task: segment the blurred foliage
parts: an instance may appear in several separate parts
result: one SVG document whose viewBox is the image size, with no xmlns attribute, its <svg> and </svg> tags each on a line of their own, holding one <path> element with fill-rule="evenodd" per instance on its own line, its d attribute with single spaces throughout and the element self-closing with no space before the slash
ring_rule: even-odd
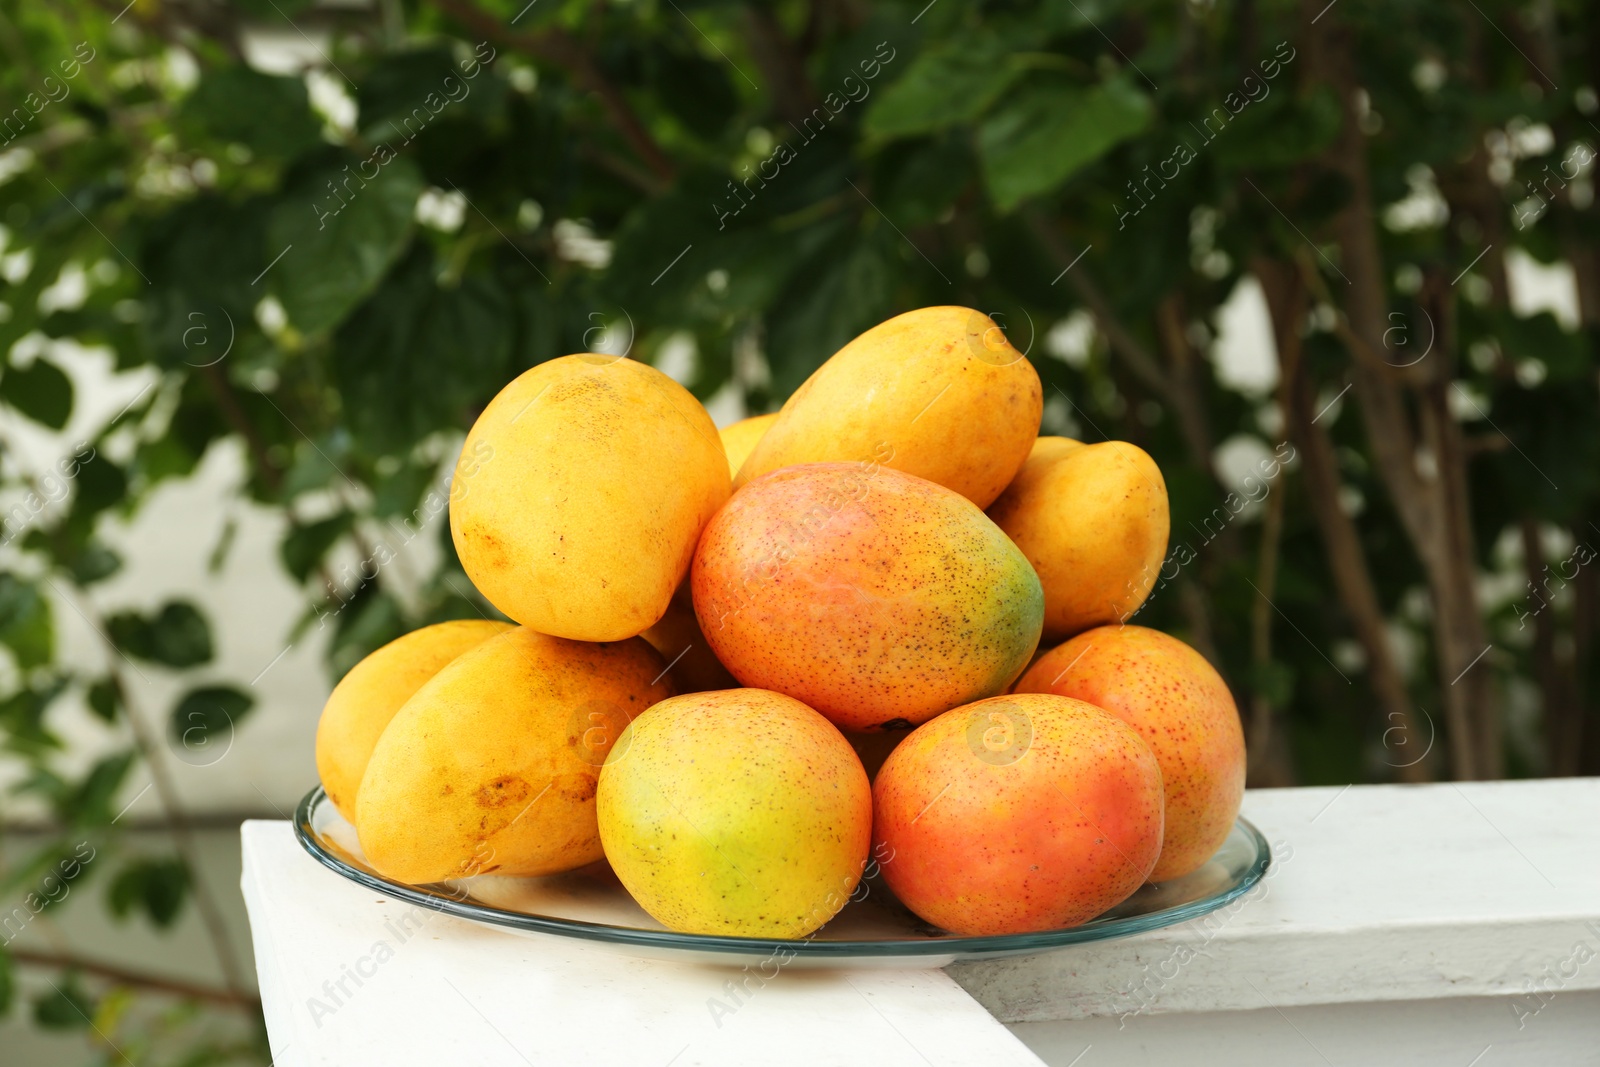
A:
<svg viewBox="0 0 1600 1067">
<path fill-rule="evenodd" d="M 958 303 L 988 310 L 1035 363 L 1047 389 L 1045 432 L 1135 441 L 1158 459 L 1171 490 L 1174 551 L 1139 622 L 1179 633 L 1207 652 L 1232 684 L 1251 730 L 1253 782 L 1391 780 L 1428 744 L 1415 776 L 1462 773 L 1448 636 L 1484 632 L 1492 647 L 1472 678 L 1506 709 L 1477 748 L 1480 774 L 1600 771 L 1600 731 L 1589 708 L 1600 595 L 1591 567 L 1600 479 L 1596 386 L 1595 53 L 1600 10 L 1580 2 L 1378 3 L 833 0 L 627 0 L 383 0 L 362 4 L 0 2 L 0 402 L 5 554 L 0 576 L 0 744 L 28 769 L 13 790 L 48 809 L 60 839 L 10 868 L 9 895 L 38 888 L 80 841 L 106 848 L 134 768 L 240 722 L 253 703 L 237 686 L 188 685 L 160 729 L 143 728 L 127 698 L 140 671 L 190 672 L 213 660 L 212 623 L 188 600 L 98 606 L 97 586 L 123 565 L 102 534 L 226 442 L 245 458 L 241 496 L 286 518 L 280 560 L 309 602 L 297 634 L 323 632 L 333 675 L 412 626 L 489 610 L 467 584 L 445 534 L 439 571 L 403 592 L 385 566 L 443 506 L 452 455 L 478 409 L 520 370 L 563 353 L 601 349 L 661 363 L 724 417 L 773 409 L 839 346 L 874 323 L 915 306 Z M 1404 416 L 1425 428 L 1413 456 L 1420 485 L 1459 484 L 1458 578 L 1409 518 L 1369 389 L 1359 389 L 1359 291 L 1371 292 Z M 180 852 L 79 865 L 118 915 L 169 925 L 196 889 Z M 1272 310 L 1300 361 L 1245 385 L 1218 378 L 1224 315 L 1274 276 L 1288 286 Z M 1349 520 L 1401 682 L 1385 691 L 1329 541 L 1330 504 Z M 145 1062 L 178 1062 L 70 975 L 32 1007 L 41 1025 L 75 1026 L 96 1016 Z M 1511 252 L 1575 277 L 1582 323 L 1510 300 L 1504 276 Z M 82 351 L 108 353 L 128 407 L 82 420 L 68 367 Z M 121 743 L 97 763 L 70 760 L 51 718 L 74 697 Z M 67 613 L 82 614 L 108 646 L 96 664 L 65 659 L 56 638 Z M 29 468 L 11 437 L 72 428 L 54 467 Z M 1292 437 L 1296 456 L 1258 497 L 1244 478 Z M 1342 224 L 1353 204 L 1367 214 L 1376 258 L 1361 259 Z M 226 1062 L 261 1050 L 220 1041 L 186 1062 Z M 1332 481 L 1310 478 L 1305 442 L 1327 442 Z M 1470 585 L 1467 628 L 1439 597 Z M 1293 417 L 1296 382 L 1317 419 Z M 0 949 L 0 1005 L 15 986 Z M 230 552 L 230 522 L 207 565 Z"/>
</svg>

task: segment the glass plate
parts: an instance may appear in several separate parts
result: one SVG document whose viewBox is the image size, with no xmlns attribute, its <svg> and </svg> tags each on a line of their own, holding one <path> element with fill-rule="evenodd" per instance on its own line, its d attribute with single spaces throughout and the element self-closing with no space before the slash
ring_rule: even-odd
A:
<svg viewBox="0 0 1600 1067">
<path fill-rule="evenodd" d="M 489 875 L 424 886 L 401 884 L 377 874 L 364 862 L 354 828 L 339 814 L 318 785 L 297 806 L 294 830 L 302 846 L 322 864 L 353 882 L 411 904 L 516 933 L 581 939 L 631 955 L 738 965 L 776 959 L 789 966 L 866 966 L 933 968 L 956 962 L 1032 954 L 1048 949 L 1127 936 L 1197 918 L 1240 897 L 1260 880 L 1270 864 L 1269 844 L 1254 826 L 1241 817 L 1212 860 L 1183 879 L 1146 885 L 1117 907 L 1081 926 L 1024 934 L 959 938 L 926 924 L 897 901 L 879 877 L 865 881 L 866 889 L 818 932 L 799 940 L 745 938 L 672 932 L 649 917 L 632 899 L 604 861 L 558 875 L 530 879 Z"/>
</svg>

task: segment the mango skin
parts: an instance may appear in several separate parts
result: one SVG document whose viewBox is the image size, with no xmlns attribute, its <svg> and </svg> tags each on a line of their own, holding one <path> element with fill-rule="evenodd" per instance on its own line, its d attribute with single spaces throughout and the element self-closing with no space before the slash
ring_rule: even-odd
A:
<svg viewBox="0 0 1600 1067">
<path fill-rule="evenodd" d="M 399 708 L 444 666 L 499 633 L 512 628 L 510 623 L 480 619 L 448 621 L 414 630 L 372 652 L 348 672 L 333 689 L 319 719 L 315 744 L 315 756 L 319 777 L 330 800 L 345 818 L 354 824 L 358 789 L 374 747 Z"/>
<path fill-rule="evenodd" d="M 1162 778 L 1155 756 L 1131 728 L 1102 710 L 1081 701 L 1041 695 L 996 697 L 952 710 L 918 728 L 889 755 L 874 784 L 875 854 L 891 891 L 918 916 L 953 933 L 969 936 L 1021 933 L 1079 925 L 1123 901 L 1145 882 L 1162 847 Z"/>
<path fill-rule="evenodd" d="M 1039 639 L 1044 601 L 1037 577 L 1012 542 L 969 501 L 940 485 L 883 467 L 838 463 L 792 466 L 765 476 L 740 489 L 705 529 L 691 574 L 695 613 L 719 660 L 746 686 L 786 693 L 820 712 L 843 730 L 904 729 L 956 706 L 1002 692 L 1022 673 Z"/>
<path fill-rule="evenodd" d="M 701 528 L 730 494 L 726 458 L 711 417 L 691 394 L 656 369 L 628 359 L 599 356 L 566 356 L 537 365 L 512 381 L 489 403 L 470 431 L 452 485 L 449 513 L 454 546 L 469 577 L 490 602 L 515 621 L 547 634 L 583 641 L 618 641 L 640 634 L 660 619 L 686 573 Z"/>
<path fill-rule="evenodd" d="M 680 694 L 736 688 L 739 683 L 716 656 L 700 627 L 694 612 L 689 582 L 685 581 L 674 595 L 665 616 L 640 636 L 659 652 L 669 665 L 669 671 L 676 692 Z"/>
<path fill-rule="evenodd" d="M 1171 520 L 1166 487 L 1158 467 L 1145 451 L 1127 442 L 1109 441 L 1088 446 L 1063 437 L 1040 437 L 1014 480 L 988 509 L 988 514 L 1022 550 L 1040 577 L 1045 597 L 1045 640 L 1056 641 L 1101 624 L 1126 621 L 1139 609 L 1153 588 L 1166 552 Z"/>
<path fill-rule="evenodd" d="M 1216 852 L 1231 830 L 1240 809 L 1245 782 L 1246 756 L 1243 732 L 1233 696 L 1223 679 L 1203 656 L 1178 639 L 1146 627 L 1108 626 L 1086 631 L 1047 653 L 1018 681 L 1016 693 L 1052 693 L 1088 701 L 1123 720 L 1140 733 L 1161 765 L 1166 791 L 1166 838 L 1151 880 L 1164 881 L 1181 877 L 1199 868 Z"/>
<path fill-rule="evenodd" d="M 778 417 L 778 413 L 770 413 L 746 418 L 722 428 L 719 432 L 727 458 L 731 477 L 735 475 L 751 451 Z"/>
<path fill-rule="evenodd" d="M 739 470 L 734 483 L 736 489 L 769 472 L 795 464 L 835 461 L 877 462 L 950 488 L 983 508 L 995 500 L 1025 461 L 1036 437 L 1042 413 L 1042 388 L 1036 371 L 987 315 L 969 308 L 946 306 L 920 309 L 897 316 L 865 332 L 837 352 L 794 393 Z"/>
<path fill-rule="evenodd" d="M 593 800 L 602 763 L 629 722 L 648 706 L 673 694 L 660 656 L 640 638 L 602 645 L 567 641 L 520 627 L 496 636 L 446 666 L 399 710 L 375 748 L 358 794 L 356 827 L 368 863 L 386 876 L 413 885 L 489 873 L 530 876 L 561 872 L 593 862 L 602 856 Z"/>
<path fill-rule="evenodd" d="M 851 896 L 867 864 L 873 804 L 866 775 L 849 744 L 825 718 L 795 699 L 755 688 L 683 695 L 656 704 L 630 725 L 601 770 L 597 802 L 601 838 L 614 873 L 646 912 L 673 931 L 748 937 L 800 938 L 825 924 Z"/>
</svg>

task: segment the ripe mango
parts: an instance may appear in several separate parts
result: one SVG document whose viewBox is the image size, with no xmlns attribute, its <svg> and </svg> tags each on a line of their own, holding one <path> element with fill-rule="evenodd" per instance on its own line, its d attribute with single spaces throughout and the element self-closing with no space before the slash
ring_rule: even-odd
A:
<svg viewBox="0 0 1600 1067">
<path fill-rule="evenodd" d="M 790 398 L 737 473 L 735 489 L 770 471 L 796 464 L 834 461 L 875 462 L 936 482 L 986 508 L 1000 494 L 1024 462 L 1036 437 L 1042 412 L 1042 389 L 1035 369 L 988 316 L 971 308 L 930 307 L 897 316 L 860 335 L 826 361 Z"/>
<path fill-rule="evenodd" d="M 1166 835 L 1162 853 L 1151 876 L 1155 882 L 1178 878 L 1200 867 L 1216 852 L 1232 828 L 1242 803 L 1246 766 L 1244 738 L 1236 706 L 1227 684 L 1205 658 L 1180 640 L 1151 629 L 1134 626 L 1106 626 L 1086 631 L 1047 653 L 1017 682 L 1016 693 L 1051 693 L 1090 702 L 1125 721 L 1141 735 L 1161 765 L 1166 791 Z"/>
<path fill-rule="evenodd" d="M 678 931 L 746 937 L 799 938 L 824 925 L 850 897 L 866 866 L 871 832 L 871 793 L 864 770 L 843 736 L 821 716 L 795 699 L 755 688 L 683 695 L 656 704 L 630 725 L 601 770 L 597 802 L 601 840 L 613 870 L 636 901 L 663 925 Z"/>
<path fill-rule="evenodd" d="M 521 627 L 496 635 L 443 668 L 398 711 L 374 749 L 358 794 L 356 827 L 366 858 L 379 873 L 407 883 L 426 883 L 486 873 L 533 876 L 573 869 L 602 857 L 593 803 L 600 766 L 629 722 L 644 709 L 672 693 L 660 655 L 639 637 L 605 645 L 568 641 Z"/>
<path fill-rule="evenodd" d="M 678 588 L 663 618 L 641 635 L 667 661 L 676 692 L 681 694 L 735 688 L 739 683 L 716 656 L 700 628 L 694 612 L 688 580 Z"/>
<path fill-rule="evenodd" d="M 1044 602 L 1038 579 L 1018 548 L 968 499 L 935 483 L 880 466 L 829 462 L 784 468 L 751 482 L 736 493 L 708 526 L 697 550 L 691 577 L 696 615 L 718 658 L 744 685 L 788 694 L 816 709 L 842 729 L 860 731 L 901 728 L 925 721 L 950 708 L 1004 691 L 1022 672 L 1039 640 Z"/>
<path fill-rule="evenodd" d="M 1162 847 L 1162 777 L 1155 756 L 1132 729 L 1109 714 L 1082 701 L 1038 695 L 996 697 L 951 710 L 918 728 L 890 754 L 874 783 L 875 854 L 890 888 L 918 916 L 953 933 L 970 936 L 1021 933 L 1079 925 L 1123 901 L 1146 880 Z"/>
<path fill-rule="evenodd" d="M 348 672 L 333 689 L 319 719 L 315 744 L 316 766 L 325 791 L 340 813 L 354 824 L 358 789 L 375 744 L 399 708 L 444 666 L 491 637 L 512 627 L 509 623 L 481 619 L 449 621 L 417 629 L 372 652 Z"/>
<path fill-rule="evenodd" d="M 700 530 L 730 493 L 726 458 L 711 417 L 691 394 L 656 369 L 624 358 L 582 355 L 557 358 L 534 367 L 513 380 L 489 404 L 470 430 L 452 488 L 449 514 L 454 545 L 469 577 L 490 602 L 516 621 L 546 634 L 584 641 L 616 641 L 640 634 L 660 619 L 687 570 Z"/>
<path fill-rule="evenodd" d="M 1040 437 L 1016 478 L 987 510 L 990 517 L 1022 550 L 1040 577 L 1045 599 L 1045 640 L 1059 640 L 1100 624 L 1125 621 L 1137 611 L 1154 586 L 1166 550 L 1170 523 L 1166 486 L 1159 470 L 1148 454 L 1133 444 L 1116 441 L 1087 445 L 1063 437 Z"/>
<path fill-rule="evenodd" d="M 745 418 L 719 430 L 727 458 L 731 477 L 736 474 L 750 452 L 778 417 L 778 412 Z"/>
</svg>

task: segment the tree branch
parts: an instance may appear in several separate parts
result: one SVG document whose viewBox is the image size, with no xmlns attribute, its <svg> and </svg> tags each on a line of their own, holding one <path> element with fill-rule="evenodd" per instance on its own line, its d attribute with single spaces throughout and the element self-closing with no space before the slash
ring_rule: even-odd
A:
<svg viewBox="0 0 1600 1067">
<path fill-rule="evenodd" d="M 754 59 L 765 75 L 779 117 L 792 124 L 799 124 L 816 106 L 816 93 L 806 73 L 802 58 L 772 11 L 764 5 L 757 4 L 744 7 L 744 17 L 747 44 Z"/>
<path fill-rule="evenodd" d="M 501 23 L 498 17 L 477 7 L 471 0 L 435 0 L 436 6 L 467 28 L 502 46 L 565 69 L 578 85 L 596 95 L 618 131 L 662 183 L 670 183 L 675 175 L 676 167 L 655 140 L 619 89 L 602 73 L 589 50 L 562 28 L 553 27 L 534 32 L 517 31 Z"/>
<path fill-rule="evenodd" d="M 1384 716 L 1385 730 L 1397 729 L 1407 746 L 1421 745 L 1423 734 L 1414 718 L 1404 676 L 1388 640 L 1386 621 L 1357 527 L 1339 503 L 1342 484 L 1333 443 L 1315 408 L 1315 388 L 1306 370 L 1300 324 L 1305 312 L 1306 290 L 1294 267 L 1281 261 L 1258 257 L 1251 269 L 1262 285 L 1272 324 L 1280 368 L 1280 397 L 1288 434 L 1295 443 L 1301 463 L 1300 477 L 1320 533 L 1333 582 L 1356 637 L 1366 653 L 1368 680 Z M 1414 782 L 1432 780 L 1428 760 L 1420 759 L 1395 767 L 1400 780 Z"/>
<path fill-rule="evenodd" d="M 216 988 L 131 970 L 112 964 L 70 954 L 57 954 L 24 949 L 12 949 L 7 952 L 13 960 L 26 966 L 44 967 L 79 971 L 123 985 L 259 1012 L 262 1007 L 259 997 L 240 991 Z"/>
</svg>

